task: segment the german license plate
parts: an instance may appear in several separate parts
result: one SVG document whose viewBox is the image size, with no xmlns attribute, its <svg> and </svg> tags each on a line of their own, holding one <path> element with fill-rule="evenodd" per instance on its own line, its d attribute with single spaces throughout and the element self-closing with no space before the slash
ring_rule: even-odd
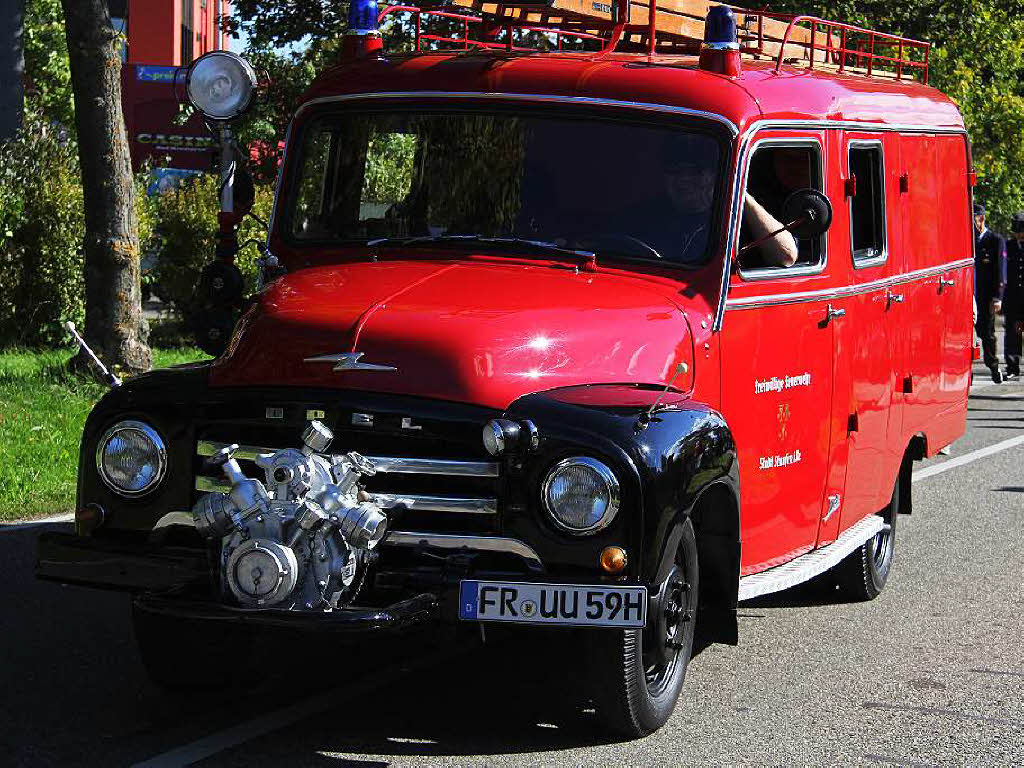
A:
<svg viewBox="0 0 1024 768">
<path fill-rule="evenodd" d="M 459 617 L 464 620 L 616 627 L 644 627 L 646 622 L 647 590 L 643 586 L 629 587 L 570 585 L 463 580 L 461 584 Z"/>
</svg>

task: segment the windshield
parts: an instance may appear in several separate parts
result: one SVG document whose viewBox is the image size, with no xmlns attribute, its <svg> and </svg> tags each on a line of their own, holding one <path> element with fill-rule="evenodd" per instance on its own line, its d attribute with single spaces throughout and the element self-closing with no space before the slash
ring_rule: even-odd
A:
<svg viewBox="0 0 1024 768">
<path fill-rule="evenodd" d="M 351 113 L 315 121 L 304 133 L 300 169 L 287 226 L 294 241 L 327 242 L 398 240 L 411 244 L 440 241 L 480 243 L 502 238 L 620 258 L 657 259 L 686 264 L 704 263 L 712 240 L 713 210 L 719 176 L 719 144 L 712 136 L 644 123 L 509 114 L 396 112 L 392 113 Z"/>
</svg>

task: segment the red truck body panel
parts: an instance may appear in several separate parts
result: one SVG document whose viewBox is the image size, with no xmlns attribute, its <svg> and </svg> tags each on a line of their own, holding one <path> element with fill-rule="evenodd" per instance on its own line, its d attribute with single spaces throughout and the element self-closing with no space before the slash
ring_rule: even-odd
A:
<svg viewBox="0 0 1024 768">
<path fill-rule="evenodd" d="M 807 142 L 820 147 L 822 188 L 835 209 L 821 270 L 754 279 L 730 269 L 739 227 L 722 227 L 717 254 L 701 269 L 597 264 L 581 270 L 571 263 L 468 253 L 379 250 L 371 263 L 365 249 L 312 247 L 289 241 L 276 214 L 270 247 L 293 272 L 269 288 L 239 326 L 228 352 L 213 368 L 213 386 L 272 384 L 363 389 L 480 404 L 502 410 L 527 393 L 587 383 L 667 387 L 681 362 L 688 365 L 672 388 L 721 411 L 732 427 L 739 451 L 743 575 L 760 571 L 835 540 L 850 525 L 885 506 L 909 448 L 917 442 L 930 455 L 964 432 L 970 359 L 971 257 L 969 154 L 962 119 L 952 101 L 934 89 L 912 81 L 830 74 L 745 61 L 743 75 L 734 79 L 699 70 L 690 57 L 467 52 L 357 60 L 328 71 L 311 87 L 293 125 L 279 189 L 288 190 L 295 171 L 295 136 L 320 111 L 398 100 L 431 108 L 495 102 L 568 105 L 634 114 L 657 111 L 703 120 L 731 141 L 729 199 L 734 223 L 752 149 L 760 139 Z M 866 143 L 878 147 L 884 161 L 885 254 L 865 267 L 851 260 L 849 149 Z M 302 362 L 309 356 L 362 351 L 367 362 L 396 366 L 399 372 L 335 372 L 330 364 Z"/>
</svg>

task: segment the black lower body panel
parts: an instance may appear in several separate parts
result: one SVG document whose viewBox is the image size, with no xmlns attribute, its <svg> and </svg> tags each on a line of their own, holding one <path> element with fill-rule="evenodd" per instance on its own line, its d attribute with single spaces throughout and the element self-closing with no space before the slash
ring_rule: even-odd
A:
<svg viewBox="0 0 1024 768">
<path fill-rule="evenodd" d="M 207 602 L 155 596 L 138 596 L 135 605 L 142 610 L 163 615 L 202 620 L 301 630 L 363 633 L 400 632 L 436 619 L 438 611 L 438 599 L 434 594 L 424 593 L 382 608 L 366 607 L 347 607 L 324 613 L 266 609 L 244 609 Z"/>
<path fill-rule="evenodd" d="M 38 537 L 36 574 L 37 578 L 63 583 L 132 592 L 158 592 L 171 590 L 209 581 L 210 568 L 205 550 L 183 547 L 159 546 L 86 537 L 63 533 L 47 532 Z"/>
<path fill-rule="evenodd" d="M 439 597 L 433 593 L 425 592 L 384 607 L 348 607 L 329 612 L 308 612 L 270 609 L 243 609 L 186 596 L 205 591 L 189 587 L 210 587 L 210 569 L 206 551 L 198 549 L 106 540 L 61 533 L 44 533 L 38 539 L 36 577 L 44 580 L 135 593 L 135 607 L 151 613 L 202 620 L 309 630 L 360 633 L 398 632 L 439 618 Z"/>
</svg>

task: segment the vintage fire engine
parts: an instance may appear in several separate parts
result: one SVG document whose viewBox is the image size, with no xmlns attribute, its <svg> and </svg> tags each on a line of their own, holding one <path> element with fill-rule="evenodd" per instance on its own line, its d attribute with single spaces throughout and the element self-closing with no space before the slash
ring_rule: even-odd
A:
<svg viewBox="0 0 1024 768">
<path fill-rule="evenodd" d="M 736 643 L 736 603 L 822 576 L 860 600 L 876 597 L 891 573 L 897 513 L 909 513 L 911 462 L 936 453 L 964 433 L 971 352 L 971 163 L 964 123 L 953 103 L 927 85 L 929 48 L 923 43 L 816 18 L 781 18 L 688 0 L 485 4 L 456 0 L 442 9 L 356 2 L 342 61 L 307 92 L 290 128 L 268 246 L 279 268 L 251 301 L 218 359 L 144 375 L 109 391 L 85 424 L 79 469 L 77 535 L 42 535 L 38 571 L 47 579 L 130 591 L 140 652 L 153 678 L 168 684 L 208 681 L 236 666 L 252 627 L 278 625 L 328 632 L 399 632 L 431 622 L 471 633 L 502 623 L 577 632 L 597 713 L 610 728 L 634 736 L 663 725 L 679 695 L 698 624 L 713 640 Z M 193 69 L 189 90 L 198 106 L 223 119 L 233 108 L 208 106 L 252 85 L 242 66 L 224 54 Z M 411 52 L 385 52 L 378 28 L 398 21 L 411 33 Z"/>
</svg>

